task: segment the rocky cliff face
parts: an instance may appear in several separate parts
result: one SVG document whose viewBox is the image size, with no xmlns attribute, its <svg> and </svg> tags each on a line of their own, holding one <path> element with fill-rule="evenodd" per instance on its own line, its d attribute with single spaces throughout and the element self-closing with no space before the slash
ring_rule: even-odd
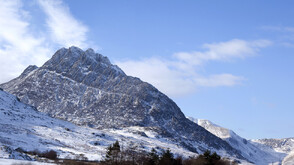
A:
<svg viewBox="0 0 294 165">
<path fill-rule="evenodd" d="M 128 76 L 117 66 L 111 64 L 107 57 L 101 55 L 95 52 L 91 49 L 84 51 L 76 47 L 71 47 L 68 49 L 62 48 L 55 53 L 52 58 L 39 68 L 35 66 L 30 66 L 18 77 L 4 84 L 0 85 L 1 88 L 19 97 L 21 101 L 35 106 L 38 110 L 49 114 L 54 117 L 60 118 L 77 124 L 84 125 L 99 129 L 138 126 L 158 132 L 160 136 L 164 137 L 176 142 L 194 152 L 202 152 L 207 149 L 217 150 L 232 156 L 243 158 L 239 152 L 231 147 L 228 143 L 222 140 L 186 118 L 177 105 L 170 99 L 151 85 L 134 77 Z"/>
</svg>

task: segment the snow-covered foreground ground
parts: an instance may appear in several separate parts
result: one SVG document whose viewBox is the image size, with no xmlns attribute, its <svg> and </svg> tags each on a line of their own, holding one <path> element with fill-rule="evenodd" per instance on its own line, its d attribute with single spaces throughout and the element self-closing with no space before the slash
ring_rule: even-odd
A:
<svg viewBox="0 0 294 165">
<path fill-rule="evenodd" d="M 4 159 L 0 158 L 0 165 L 55 165 L 57 164 L 49 163 L 36 162 L 32 161 L 21 160 L 9 159 Z"/>
</svg>

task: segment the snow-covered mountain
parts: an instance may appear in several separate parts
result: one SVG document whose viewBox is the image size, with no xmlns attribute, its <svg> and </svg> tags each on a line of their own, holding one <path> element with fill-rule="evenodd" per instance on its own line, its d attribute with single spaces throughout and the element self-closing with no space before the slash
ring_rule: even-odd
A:
<svg viewBox="0 0 294 165">
<path fill-rule="evenodd" d="M 54 117 L 66 120 L 79 125 L 86 125 L 98 129 L 109 129 L 142 128 L 146 131 L 156 132 L 157 136 L 167 139 L 183 148 L 195 153 L 201 153 L 208 149 L 215 151 L 224 156 L 231 156 L 244 159 L 240 152 L 232 147 L 225 141 L 209 132 L 186 118 L 177 105 L 169 98 L 151 85 L 134 77 L 128 76 L 117 66 L 111 64 L 107 57 L 101 55 L 95 52 L 91 49 L 84 51 L 76 47 L 70 47 L 69 49 L 63 48 L 57 51 L 50 60 L 45 63 L 42 67 L 30 66 L 18 77 L 0 86 L 7 91 L 19 97 L 22 102 L 35 106 L 40 111 L 48 114 Z"/>
<path fill-rule="evenodd" d="M 268 147 L 271 150 L 273 150 L 279 153 L 284 153 L 288 155 L 283 159 L 281 159 L 283 163 L 281 164 L 286 165 L 293 165 L 294 163 L 294 138 L 284 138 L 282 139 L 261 139 L 251 140 L 251 144 L 252 143 L 261 148 L 265 150 L 269 150 Z"/>
<path fill-rule="evenodd" d="M 255 143 L 271 147 L 273 149 L 278 152 L 290 153 L 290 152 L 294 151 L 294 138 L 285 138 L 281 139 L 262 139 L 250 140 L 254 143 Z"/>
<path fill-rule="evenodd" d="M 202 119 L 197 119 L 190 117 L 187 118 L 196 123 L 215 135 L 219 137 L 228 142 L 231 146 L 240 151 L 243 156 L 252 162 L 259 165 L 265 165 L 274 163 L 277 164 L 282 163 L 283 165 L 290 164 L 294 162 L 294 138 L 278 139 L 265 139 L 251 140 L 247 140 L 241 137 L 231 130 L 222 127 L 215 124 L 208 120 Z"/>
</svg>

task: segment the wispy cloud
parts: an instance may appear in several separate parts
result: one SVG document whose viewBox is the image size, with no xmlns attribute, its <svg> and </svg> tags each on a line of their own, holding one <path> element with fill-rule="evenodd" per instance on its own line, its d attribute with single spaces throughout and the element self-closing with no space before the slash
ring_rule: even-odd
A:
<svg viewBox="0 0 294 165">
<path fill-rule="evenodd" d="M 294 32 L 294 27 L 286 26 L 262 26 L 261 29 L 266 30 L 274 31 L 287 32 Z"/>
<path fill-rule="evenodd" d="M 87 36 L 88 28 L 82 23 L 73 17 L 68 7 L 60 0 L 38 0 L 39 4 L 46 14 L 47 18 L 46 22 L 50 30 L 51 36 L 54 42 L 58 43 L 62 46 L 64 46 L 68 47 L 73 45 L 85 48 L 86 47 L 88 46 L 86 42 L 87 40 Z"/>
<path fill-rule="evenodd" d="M 236 39 L 234 39 L 226 42 L 215 43 L 211 44 L 205 44 L 204 43 L 203 48 L 207 50 L 200 52 L 201 51 L 189 52 L 181 52 L 177 53 L 174 55 L 176 58 L 192 65 L 197 65 L 202 64 L 207 61 L 226 61 L 239 58 L 245 58 L 249 56 L 255 55 L 259 48 L 265 47 L 271 44 L 271 42 L 267 40 L 258 40 L 250 42 L 242 40 Z"/>
<path fill-rule="evenodd" d="M 261 29 L 265 31 L 269 31 L 273 37 L 274 35 L 275 37 L 275 42 L 279 45 L 287 47 L 289 47 L 293 48 L 294 46 L 294 27 L 288 26 L 262 26 Z"/>
<path fill-rule="evenodd" d="M 241 83 L 246 79 L 243 77 L 234 75 L 227 73 L 208 75 L 201 75 L 197 70 L 200 64 L 202 66 L 211 61 L 231 61 L 235 59 L 242 59 L 256 55 L 261 48 L 269 46 L 271 42 L 267 40 L 263 40 L 247 41 L 238 39 L 234 39 L 229 41 L 209 44 L 203 44 L 204 51 L 180 52 L 176 53 L 169 59 L 163 59 L 156 57 L 134 61 L 135 60 L 121 61 L 116 61 L 116 64 L 122 68 L 127 74 L 138 77 L 152 84 L 171 97 L 178 97 L 195 92 L 200 87 L 208 87 L 233 86 Z"/>
<path fill-rule="evenodd" d="M 0 71 L 1 73 L 0 82 L 6 81 L 18 75 L 20 71 L 24 69 L 29 63 L 35 64 L 39 64 L 43 63 L 47 59 L 47 55 L 49 50 L 45 45 L 43 36 L 37 36 L 30 31 L 30 25 L 28 15 L 30 14 L 22 9 L 22 5 L 23 5 L 21 1 L 1 0 L 0 11 Z"/>
<path fill-rule="evenodd" d="M 203 78 L 196 78 L 195 81 L 199 86 L 213 87 L 224 86 L 233 86 L 239 84 L 241 84 L 244 79 L 245 81 L 245 78 L 240 76 L 235 76 L 231 74 L 219 74 L 215 75 L 211 75 L 207 77 Z"/>
<path fill-rule="evenodd" d="M 48 29 L 42 29 L 42 26 L 36 26 L 32 27 L 32 19 L 35 16 L 29 11 L 25 10 L 23 1 L 17 0 L 1 0 L 0 3 L 0 76 L 0 83 L 2 83 L 16 77 L 30 64 L 41 65 L 53 54 L 56 48 L 60 48 L 61 46 L 66 47 L 73 45 L 84 47 L 87 46 L 87 33 L 88 28 L 73 17 L 68 8 L 61 0 L 39 0 L 39 5 L 33 4 L 37 7 L 41 6 L 41 8 L 46 13 L 47 17 L 46 21 L 48 25 Z M 48 30 L 51 33 L 43 33 Z"/>
</svg>

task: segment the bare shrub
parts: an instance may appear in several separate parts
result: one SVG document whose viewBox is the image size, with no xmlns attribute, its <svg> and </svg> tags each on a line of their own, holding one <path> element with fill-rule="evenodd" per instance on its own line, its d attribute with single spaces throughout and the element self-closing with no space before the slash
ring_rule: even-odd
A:
<svg viewBox="0 0 294 165">
<path fill-rule="evenodd" d="M 56 160 L 57 158 L 57 152 L 52 150 L 48 151 L 42 153 L 42 157 L 44 157 L 52 160 Z"/>
</svg>

